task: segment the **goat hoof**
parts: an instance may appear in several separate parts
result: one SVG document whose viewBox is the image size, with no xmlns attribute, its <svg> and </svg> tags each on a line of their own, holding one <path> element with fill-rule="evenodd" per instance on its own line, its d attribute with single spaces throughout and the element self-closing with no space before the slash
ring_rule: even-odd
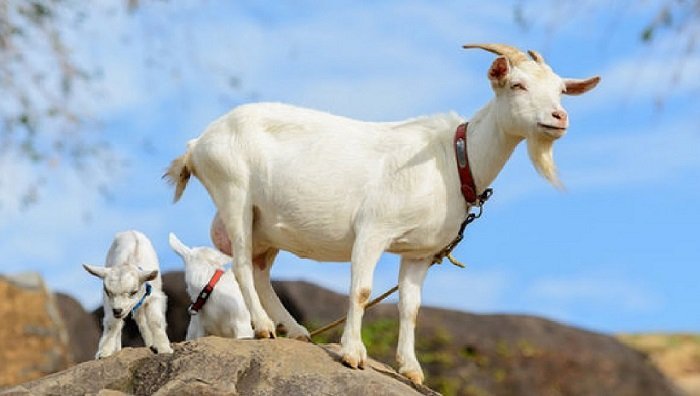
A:
<svg viewBox="0 0 700 396">
<path fill-rule="evenodd" d="M 156 348 L 153 346 L 149 346 L 149 348 L 153 353 L 157 354 L 159 353 L 157 348 Z"/>
<path fill-rule="evenodd" d="M 312 342 L 311 338 L 309 336 L 305 335 L 301 335 L 293 337 L 294 340 L 305 342 Z"/>
<path fill-rule="evenodd" d="M 365 361 L 364 360 L 355 358 L 347 354 L 343 356 L 341 360 L 344 365 L 350 368 L 355 369 L 364 369 L 365 365 Z"/>
<path fill-rule="evenodd" d="M 402 372 L 400 373 L 408 379 L 413 383 L 417 385 L 421 385 L 423 383 L 424 377 L 423 373 L 419 371 L 413 370 L 409 370 L 411 371 Z"/>
<path fill-rule="evenodd" d="M 272 339 L 276 338 L 275 334 L 273 331 L 265 330 L 256 330 L 255 333 L 255 338 L 258 339 Z"/>
</svg>

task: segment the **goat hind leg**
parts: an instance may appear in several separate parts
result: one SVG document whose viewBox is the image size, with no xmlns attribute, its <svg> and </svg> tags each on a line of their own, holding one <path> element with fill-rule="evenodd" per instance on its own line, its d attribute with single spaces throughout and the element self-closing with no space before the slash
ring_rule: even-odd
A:
<svg viewBox="0 0 700 396">
<path fill-rule="evenodd" d="M 226 195 L 227 199 L 215 199 L 222 220 L 226 226 L 226 230 L 231 242 L 232 251 L 235 252 L 233 260 L 233 270 L 240 287 L 243 298 L 250 313 L 256 338 L 275 338 L 275 325 L 266 312 L 255 289 L 255 283 L 253 274 L 252 253 L 252 233 L 253 211 L 248 195 L 239 189 L 235 189 Z"/>
<path fill-rule="evenodd" d="M 262 305 L 271 317 L 274 322 L 282 324 L 287 330 L 287 337 L 303 341 L 311 341 L 308 330 L 297 322 L 287 310 L 282 303 L 271 285 L 270 276 L 271 267 L 278 252 L 276 249 L 271 249 L 258 256 L 254 260 L 254 273 L 255 287 L 260 297 Z"/>
</svg>

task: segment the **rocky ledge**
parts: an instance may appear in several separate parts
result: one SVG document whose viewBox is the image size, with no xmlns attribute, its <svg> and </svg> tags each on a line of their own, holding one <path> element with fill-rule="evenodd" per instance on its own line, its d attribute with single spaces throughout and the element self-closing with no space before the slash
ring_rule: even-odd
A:
<svg viewBox="0 0 700 396">
<path fill-rule="evenodd" d="M 170 355 L 156 355 L 145 348 L 126 348 L 107 359 L 86 362 L 52 375 L 5 390 L 1 395 L 87 395 L 91 394 L 112 395 L 126 394 L 147 395 L 325 395 L 439 395 L 426 387 L 413 385 L 389 367 L 372 359 L 364 370 L 352 370 L 339 363 L 339 348 L 337 344 L 319 345 L 280 338 L 275 340 L 235 340 L 216 337 L 207 337 L 198 340 L 174 344 L 174 353 Z"/>
</svg>

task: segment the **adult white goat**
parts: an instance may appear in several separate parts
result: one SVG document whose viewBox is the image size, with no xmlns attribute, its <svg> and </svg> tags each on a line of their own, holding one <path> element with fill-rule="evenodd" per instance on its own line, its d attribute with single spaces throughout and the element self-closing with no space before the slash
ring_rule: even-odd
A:
<svg viewBox="0 0 700 396">
<path fill-rule="evenodd" d="M 176 185 L 175 200 L 179 200 L 191 173 L 200 179 L 217 206 L 234 252 L 234 267 L 258 337 L 274 337 L 275 324 L 266 313 L 278 322 L 290 322 L 269 284 L 269 270 L 279 249 L 319 261 L 351 261 L 350 303 L 341 344 L 344 364 L 354 368 L 363 367 L 367 353 L 360 337 L 361 319 L 370 296 L 374 268 L 383 251 L 400 254 L 399 293 L 400 327 L 397 354 L 400 372 L 418 384 L 424 376 L 414 353 L 414 328 L 420 302 L 422 282 L 434 255 L 454 238 L 469 206 L 462 195 L 453 145 L 456 127 L 466 121 L 454 113 L 387 123 L 364 122 L 281 104 L 263 103 L 240 106 L 211 124 L 200 137 L 189 142 L 186 154 L 174 160 L 166 175 Z M 478 194 L 485 190 L 498 174 L 518 143 L 525 139 L 533 166 L 553 184 L 558 184 L 552 153 L 552 143 L 568 129 L 567 114 L 560 104 L 561 94 L 580 95 L 597 85 L 599 76 L 583 80 L 563 79 L 556 75 L 537 52 L 529 51 L 530 57 L 513 47 L 500 44 L 476 44 L 464 48 L 480 48 L 498 54 L 487 74 L 496 96 L 469 122 L 467 152 Z M 309 334 L 299 326 L 289 330 L 294 334 Z"/>
<path fill-rule="evenodd" d="M 172 249 L 183 259 L 185 266 L 185 280 L 188 294 L 193 302 L 193 306 L 201 302 L 197 308 L 198 312 L 191 312 L 190 322 L 185 339 L 189 340 L 210 335 L 235 338 L 252 338 L 254 334 L 251 325 L 249 312 L 244 301 L 238 284 L 232 271 L 223 269 L 223 265 L 231 261 L 231 257 L 225 255 L 215 249 L 207 247 L 199 247 L 191 248 L 185 245 L 171 232 L 169 238 L 169 243 Z M 212 284 L 212 279 L 216 279 L 216 282 L 205 298 L 199 299 L 200 293 L 207 285 Z M 216 278 L 217 271 L 222 271 Z"/>
<path fill-rule="evenodd" d="M 173 353 L 167 336 L 165 315 L 167 296 L 163 294 L 157 255 L 149 239 L 142 233 L 133 230 L 117 233 L 108 252 L 104 267 L 83 264 L 86 271 L 104 280 L 103 295 L 104 308 L 103 331 L 96 355 L 97 359 L 109 356 L 121 349 L 121 332 L 126 316 L 131 312 L 138 327 L 145 344 L 157 353 Z"/>
</svg>

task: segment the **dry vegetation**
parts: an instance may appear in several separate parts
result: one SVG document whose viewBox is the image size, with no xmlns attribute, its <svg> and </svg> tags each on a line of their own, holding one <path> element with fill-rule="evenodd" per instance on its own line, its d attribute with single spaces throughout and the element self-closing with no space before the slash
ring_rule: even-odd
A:
<svg viewBox="0 0 700 396">
<path fill-rule="evenodd" d="M 665 374 L 672 379 L 682 389 L 689 395 L 700 395 L 700 334 L 642 334 L 620 335 L 619 339 L 630 346 L 646 354 L 659 368 Z"/>
</svg>

